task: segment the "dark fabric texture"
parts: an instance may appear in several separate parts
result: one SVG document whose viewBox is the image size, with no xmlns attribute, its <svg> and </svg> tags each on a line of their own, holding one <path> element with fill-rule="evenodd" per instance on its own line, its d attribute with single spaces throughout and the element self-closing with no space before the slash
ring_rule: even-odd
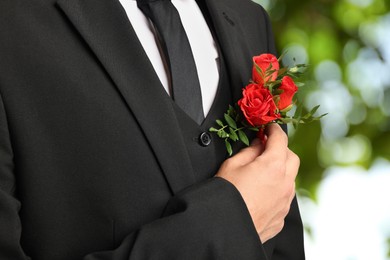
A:
<svg viewBox="0 0 390 260">
<path fill-rule="evenodd" d="M 223 159 L 199 162 L 190 146 L 177 108 L 163 88 L 119 2 L 112 0 L 14 0 L 0 2 L 0 260 L 54 260 L 197 259 L 242 259 L 255 260 L 304 259 L 302 225 L 297 205 L 294 200 L 284 230 L 276 237 L 262 246 L 240 193 L 229 182 L 212 177 Z M 273 39 L 267 15 L 261 7 L 248 0 L 208 0 L 198 1 L 220 45 L 229 81 L 228 85 L 233 101 L 237 101 L 251 74 L 252 56 L 267 52 L 274 52 Z M 194 165 L 204 163 L 210 171 L 200 174 Z M 215 154 L 226 154 L 224 148 L 214 143 Z"/>
<path fill-rule="evenodd" d="M 225 146 L 224 140 L 216 136 L 212 136 L 207 130 L 216 125 L 215 121 L 220 118 L 226 111 L 229 105 L 232 104 L 231 90 L 224 60 L 221 54 L 220 56 L 219 61 L 219 81 L 215 99 L 208 114 L 203 123 L 199 126 L 177 106 L 174 105 L 176 117 L 179 123 L 182 135 L 184 139 L 194 173 L 196 181 L 201 181 L 211 177 L 218 171 L 220 165 L 227 157 L 227 152 Z M 203 134 L 208 134 L 211 138 L 209 145 L 203 145 L 200 139 Z"/>
</svg>

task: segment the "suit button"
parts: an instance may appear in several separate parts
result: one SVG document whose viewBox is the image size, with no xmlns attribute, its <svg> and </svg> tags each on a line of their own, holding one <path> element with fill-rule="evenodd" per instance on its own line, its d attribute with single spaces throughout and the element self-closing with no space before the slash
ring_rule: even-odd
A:
<svg viewBox="0 0 390 260">
<path fill-rule="evenodd" d="M 202 132 L 204 133 L 201 133 L 199 139 L 200 145 L 204 146 L 205 147 L 209 146 L 211 144 L 212 140 L 210 133 L 206 132 Z"/>
</svg>

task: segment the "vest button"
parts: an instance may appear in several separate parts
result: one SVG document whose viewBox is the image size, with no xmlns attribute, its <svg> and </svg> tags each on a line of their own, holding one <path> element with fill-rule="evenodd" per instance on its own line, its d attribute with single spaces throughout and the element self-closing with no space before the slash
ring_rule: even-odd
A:
<svg viewBox="0 0 390 260">
<path fill-rule="evenodd" d="M 200 145 L 206 147 L 210 145 L 212 141 L 211 134 L 207 132 L 204 132 L 200 134 L 199 141 Z"/>
</svg>

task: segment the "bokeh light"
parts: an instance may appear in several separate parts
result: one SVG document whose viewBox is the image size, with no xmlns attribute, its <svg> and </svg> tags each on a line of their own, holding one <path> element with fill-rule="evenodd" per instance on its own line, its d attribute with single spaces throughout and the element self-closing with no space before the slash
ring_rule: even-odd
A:
<svg viewBox="0 0 390 260">
<path fill-rule="evenodd" d="M 309 65 L 304 81 L 307 85 L 300 89 L 298 95 L 308 109 L 320 103 L 318 114 L 328 113 L 320 122 L 294 129 L 289 126 L 290 148 L 301 157 L 301 169 L 298 177 L 299 199 L 306 232 L 306 248 L 308 260 L 390 260 L 390 209 L 388 201 L 390 197 L 390 31 L 390 0 L 303 0 L 298 2 L 291 0 L 277 1 L 253 0 L 265 6 L 271 17 L 279 53 L 286 53 L 282 63 L 290 66 L 296 63 L 305 63 Z"/>
</svg>

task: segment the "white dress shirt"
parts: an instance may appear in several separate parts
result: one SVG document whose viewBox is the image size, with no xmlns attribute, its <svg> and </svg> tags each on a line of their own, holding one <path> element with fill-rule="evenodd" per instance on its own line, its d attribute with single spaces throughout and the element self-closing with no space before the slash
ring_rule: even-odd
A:
<svg viewBox="0 0 390 260">
<path fill-rule="evenodd" d="M 216 45 L 208 26 L 198 5 L 194 0 L 171 0 L 178 11 L 184 28 L 191 46 L 197 70 L 201 88 L 204 115 L 206 116 L 210 110 L 216 94 L 219 80 L 218 61 L 218 53 Z M 161 82 L 168 94 L 170 94 L 170 89 L 167 71 L 161 54 L 159 48 L 158 42 L 153 25 L 137 6 L 136 0 L 119 0 L 124 8 L 131 23 L 141 43 Z"/>
</svg>

